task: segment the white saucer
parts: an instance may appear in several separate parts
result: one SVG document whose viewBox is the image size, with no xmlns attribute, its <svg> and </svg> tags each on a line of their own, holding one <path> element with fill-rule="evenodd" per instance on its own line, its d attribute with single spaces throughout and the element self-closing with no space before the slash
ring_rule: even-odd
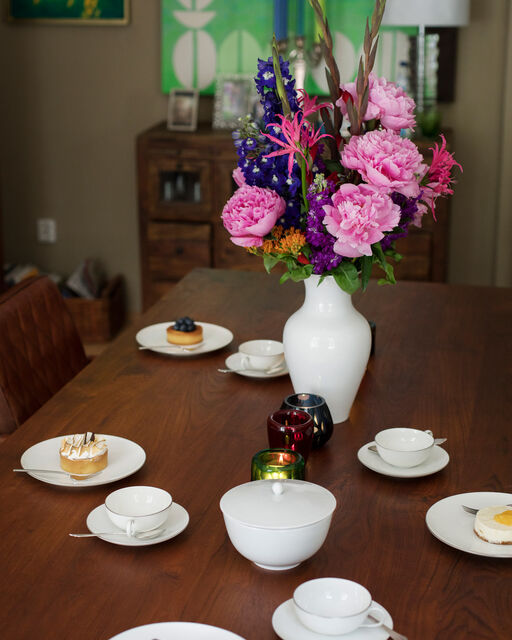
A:
<svg viewBox="0 0 512 640">
<path fill-rule="evenodd" d="M 144 449 L 134 442 L 118 436 L 104 435 L 108 448 L 108 464 L 106 468 L 93 477 L 77 480 L 65 475 L 37 473 L 28 473 L 34 478 L 50 484 L 68 487 L 87 487 L 103 485 L 122 479 L 138 471 L 144 464 L 146 457 Z M 26 468 L 36 468 L 61 470 L 59 452 L 63 436 L 59 436 L 36 444 L 25 451 L 21 458 L 21 467 Z"/>
<path fill-rule="evenodd" d="M 296 615 L 293 604 L 293 599 L 289 599 L 278 607 L 274 612 L 272 619 L 272 625 L 275 632 L 282 640 L 385 640 L 389 637 L 387 632 L 380 627 L 369 628 L 365 627 L 360 628 L 350 633 L 339 635 L 326 635 L 317 633 L 310 630 L 301 623 Z M 388 612 L 382 606 L 375 602 L 372 602 L 372 606 L 382 610 L 385 614 L 384 619 L 384 624 L 392 629 L 393 625 L 392 619 Z"/>
<path fill-rule="evenodd" d="M 266 373 L 262 371 L 253 370 L 237 371 L 238 374 L 247 377 L 266 379 L 274 378 L 288 374 L 288 369 L 285 362 L 283 360 L 282 366 L 271 373 Z M 230 355 L 225 361 L 226 367 L 233 370 L 242 368 L 242 355 L 238 352 Z"/>
<path fill-rule="evenodd" d="M 360 448 L 357 455 L 359 460 L 363 465 L 376 472 L 388 476 L 400 478 L 416 478 L 430 475 L 439 471 L 445 467 L 448 463 L 450 458 L 446 450 L 439 446 L 435 445 L 427 461 L 417 466 L 409 468 L 402 468 L 391 465 L 386 462 L 375 452 L 370 451 L 368 447 L 376 442 L 370 442 Z"/>
<path fill-rule="evenodd" d="M 149 640 L 158 638 L 160 640 L 244 640 L 242 637 L 226 630 L 208 625 L 196 623 L 184 622 L 161 622 L 141 626 L 130 629 L 120 633 L 109 640 Z"/>
<path fill-rule="evenodd" d="M 139 539 L 126 536 L 116 535 L 105 535 L 97 536 L 106 541 L 123 546 L 131 546 L 135 547 L 153 545 L 166 541 L 176 536 L 186 528 L 189 522 L 189 515 L 185 509 L 177 503 L 173 503 L 170 509 L 168 519 L 164 524 L 165 530 L 157 537 L 150 539 Z M 122 531 L 112 523 L 107 514 L 104 503 L 89 513 L 86 523 L 88 528 L 91 533 L 104 532 L 118 532 Z"/>
<path fill-rule="evenodd" d="M 175 348 L 169 343 L 167 343 L 166 329 L 175 322 L 170 321 L 148 326 L 138 331 L 135 338 L 138 344 L 154 352 L 172 356 L 188 357 L 210 352 L 220 349 L 228 345 L 233 339 L 233 335 L 231 331 L 223 327 L 209 323 L 199 322 L 195 323 L 203 327 L 203 341 L 198 347 L 188 351 Z"/>
<path fill-rule="evenodd" d="M 475 516 L 464 511 L 461 505 L 472 507 L 477 509 L 489 506 L 506 505 L 512 503 L 512 494 L 508 493 L 486 492 L 475 492 L 454 495 L 443 499 L 431 506 L 426 515 L 426 524 L 431 533 L 437 538 L 446 544 L 455 548 L 472 554 L 489 557 L 512 558 L 512 545 L 501 545 L 488 543 L 478 537 L 473 530 Z"/>
</svg>

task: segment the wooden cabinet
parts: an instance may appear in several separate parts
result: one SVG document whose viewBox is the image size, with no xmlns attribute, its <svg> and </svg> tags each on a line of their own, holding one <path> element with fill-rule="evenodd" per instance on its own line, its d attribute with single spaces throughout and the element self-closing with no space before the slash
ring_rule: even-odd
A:
<svg viewBox="0 0 512 640">
<path fill-rule="evenodd" d="M 172 132 L 162 123 L 140 134 L 137 139 L 139 222 L 143 309 L 148 308 L 174 283 L 195 267 L 211 267 L 263 271 L 262 261 L 232 243 L 222 224 L 220 216 L 224 205 L 236 188 L 231 175 L 237 160 L 231 132 L 212 130 L 208 127 L 193 133 Z M 446 276 L 449 201 L 440 201 L 437 210 L 438 223 L 433 222 L 430 215 L 424 217 L 423 229 L 413 228 L 407 238 L 398 241 L 397 250 L 404 255 L 404 260 L 394 268 L 398 279 L 408 279 L 444 281 Z M 419 142 L 419 146 L 428 161 L 428 143 Z"/>
</svg>

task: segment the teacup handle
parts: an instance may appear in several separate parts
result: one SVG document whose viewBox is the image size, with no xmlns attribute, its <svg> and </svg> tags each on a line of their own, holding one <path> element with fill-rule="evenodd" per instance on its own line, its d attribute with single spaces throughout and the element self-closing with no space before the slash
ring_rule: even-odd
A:
<svg viewBox="0 0 512 640">
<path fill-rule="evenodd" d="M 431 430 L 427 429 L 423 431 L 425 432 L 425 433 L 433 437 L 433 432 Z"/>
<path fill-rule="evenodd" d="M 250 361 L 248 357 L 246 356 L 242 356 L 240 363 L 242 369 L 248 369 L 250 364 Z"/>
<path fill-rule="evenodd" d="M 126 535 L 132 537 L 133 537 L 135 533 L 134 520 L 129 520 L 126 525 Z"/>
<path fill-rule="evenodd" d="M 378 618 L 378 622 L 368 623 L 362 623 L 359 627 L 376 627 L 380 626 L 384 624 L 384 612 L 380 609 L 376 607 L 371 607 L 367 611 L 367 615 L 371 615 L 374 617 Z"/>
</svg>

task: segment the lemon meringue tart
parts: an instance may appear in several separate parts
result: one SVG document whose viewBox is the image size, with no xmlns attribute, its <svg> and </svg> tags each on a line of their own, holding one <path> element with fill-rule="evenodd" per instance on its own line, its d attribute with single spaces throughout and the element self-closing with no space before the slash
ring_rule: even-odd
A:
<svg viewBox="0 0 512 640">
<path fill-rule="evenodd" d="M 108 463 L 108 450 L 107 443 L 104 437 L 90 432 L 83 434 L 68 435 L 63 438 L 60 450 L 60 465 L 62 469 L 72 474 L 88 474 L 95 473 L 105 468 Z"/>
</svg>

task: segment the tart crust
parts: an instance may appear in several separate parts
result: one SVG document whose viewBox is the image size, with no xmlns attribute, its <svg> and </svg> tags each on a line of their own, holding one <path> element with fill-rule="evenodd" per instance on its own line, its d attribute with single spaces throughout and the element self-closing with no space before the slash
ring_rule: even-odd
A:
<svg viewBox="0 0 512 640">
<path fill-rule="evenodd" d="M 170 325 L 167 329 L 167 341 L 172 344 L 186 345 L 197 344 L 203 340 L 203 327 L 197 324 L 196 324 L 194 330 L 189 332 L 180 331 L 173 329 L 174 325 Z"/>
<path fill-rule="evenodd" d="M 512 545 L 512 541 L 499 541 L 501 542 L 487 540 L 484 536 L 475 529 L 474 528 L 474 533 L 482 540 L 490 544 L 507 545 Z"/>
</svg>

